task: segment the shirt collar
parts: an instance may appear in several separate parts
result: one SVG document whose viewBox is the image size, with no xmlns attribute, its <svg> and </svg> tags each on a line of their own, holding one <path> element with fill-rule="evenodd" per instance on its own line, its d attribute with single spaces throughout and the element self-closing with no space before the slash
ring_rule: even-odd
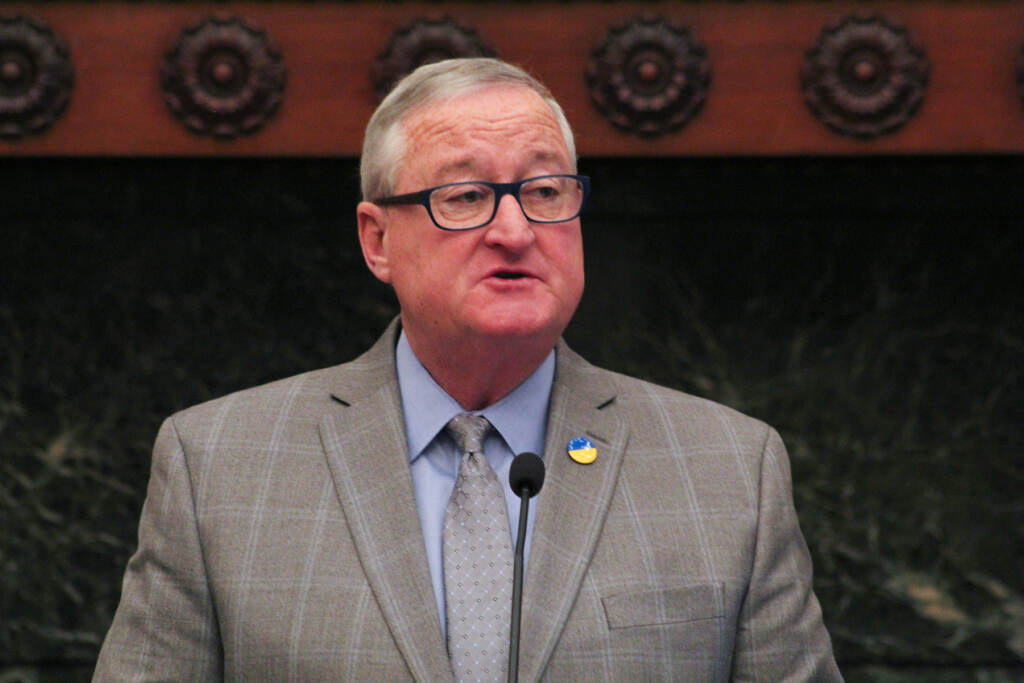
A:
<svg viewBox="0 0 1024 683">
<path fill-rule="evenodd" d="M 402 330 L 396 348 L 396 368 L 402 403 L 410 461 L 415 460 L 454 416 L 464 411 L 458 403 L 440 387 L 415 355 Z M 555 353 L 553 349 L 535 371 L 511 392 L 496 403 L 480 411 L 471 412 L 484 415 L 501 435 L 513 454 L 529 451 L 543 454 L 548 404 L 554 377 Z"/>
</svg>

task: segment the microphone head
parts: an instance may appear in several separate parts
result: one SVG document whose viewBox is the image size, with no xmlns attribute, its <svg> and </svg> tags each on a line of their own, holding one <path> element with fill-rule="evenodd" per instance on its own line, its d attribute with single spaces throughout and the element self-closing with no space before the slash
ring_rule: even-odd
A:
<svg viewBox="0 0 1024 683">
<path fill-rule="evenodd" d="M 545 469 L 542 459 L 537 455 L 531 452 L 523 452 L 516 456 L 511 465 L 509 475 L 509 483 L 514 493 L 521 497 L 526 493 L 527 498 L 535 496 L 541 489 L 545 475 Z"/>
</svg>

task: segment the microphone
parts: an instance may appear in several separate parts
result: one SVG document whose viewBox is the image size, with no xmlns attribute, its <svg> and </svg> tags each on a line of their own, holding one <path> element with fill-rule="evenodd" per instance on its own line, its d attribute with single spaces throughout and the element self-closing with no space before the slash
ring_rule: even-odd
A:
<svg viewBox="0 0 1024 683">
<path fill-rule="evenodd" d="M 538 494 L 542 486 L 545 475 L 545 469 L 542 459 L 536 454 L 529 452 L 524 452 L 515 457 L 510 468 L 509 479 L 510 485 L 514 493 L 525 500 Z"/>
<path fill-rule="evenodd" d="M 509 683 L 516 683 L 518 679 L 519 643 L 523 580 L 524 551 L 529 503 L 529 499 L 539 493 L 544 482 L 545 470 L 543 462 L 539 456 L 530 452 L 524 452 L 515 457 L 510 467 L 509 482 L 514 493 L 522 499 L 520 507 L 519 523 L 514 558 L 514 573 L 510 633 L 508 676 Z"/>
</svg>

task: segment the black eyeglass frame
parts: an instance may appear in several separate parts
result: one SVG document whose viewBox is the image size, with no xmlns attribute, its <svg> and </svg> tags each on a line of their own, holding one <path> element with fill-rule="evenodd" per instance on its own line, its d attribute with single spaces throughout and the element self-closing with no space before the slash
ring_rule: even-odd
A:
<svg viewBox="0 0 1024 683">
<path fill-rule="evenodd" d="M 440 185 L 411 193 L 379 198 L 370 202 L 379 206 L 410 205 L 419 204 L 425 208 L 436 227 L 442 230 L 457 232 L 478 229 L 491 223 L 494 219 L 501 201 L 505 195 L 513 195 L 528 221 L 535 223 L 550 224 L 570 221 L 578 217 L 586 204 L 590 191 L 590 176 L 570 174 L 549 174 L 537 176 L 510 183 L 497 183 L 485 181 L 465 181 Z M 430 206 L 430 195 L 439 189 L 466 184 L 484 185 L 491 188 L 495 195 L 491 216 L 484 222 L 477 225 L 463 228 L 453 228 L 442 226 L 435 217 Z M 524 184 L 547 178 L 571 178 L 582 184 L 583 196 L 579 208 L 576 213 L 567 218 L 556 220 L 534 220 L 527 215 L 519 195 L 521 188 Z"/>
</svg>

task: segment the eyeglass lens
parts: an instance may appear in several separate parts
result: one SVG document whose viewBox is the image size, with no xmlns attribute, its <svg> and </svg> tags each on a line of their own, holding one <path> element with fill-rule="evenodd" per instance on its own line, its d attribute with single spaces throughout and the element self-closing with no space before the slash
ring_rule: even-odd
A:
<svg viewBox="0 0 1024 683">
<path fill-rule="evenodd" d="M 468 229 L 487 223 L 492 217 L 495 207 L 495 190 L 488 185 L 472 182 L 453 184 L 436 189 L 430 196 L 430 207 L 435 220 L 443 227 L 451 229 Z M 533 179 L 520 186 L 519 198 L 522 209 L 528 219 L 540 222 L 557 222 L 571 219 L 579 212 L 583 199 L 583 187 L 579 181 L 571 177 L 554 176 Z"/>
</svg>

